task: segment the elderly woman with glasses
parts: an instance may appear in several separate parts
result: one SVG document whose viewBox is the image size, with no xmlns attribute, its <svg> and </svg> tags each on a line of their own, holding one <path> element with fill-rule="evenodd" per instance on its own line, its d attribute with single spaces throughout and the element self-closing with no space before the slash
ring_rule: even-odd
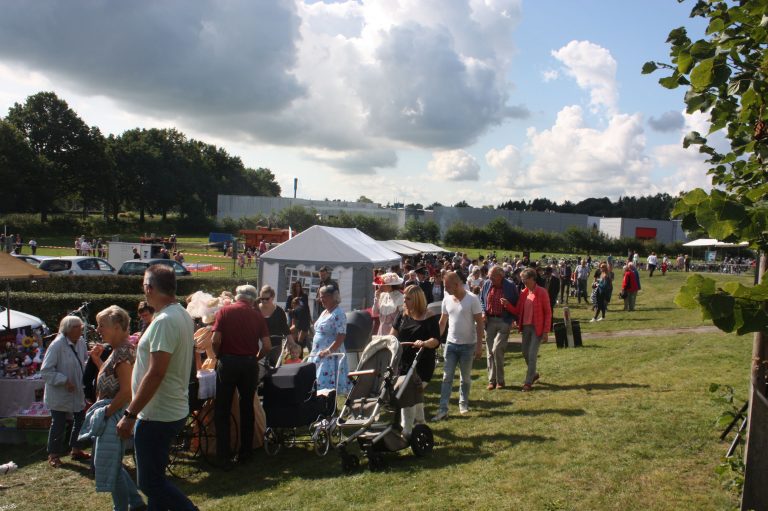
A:
<svg viewBox="0 0 768 511">
<path fill-rule="evenodd" d="M 294 339 L 290 332 L 286 313 L 284 309 L 276 304 L 275 298 L 276 294 L 273 288 L 268 285 L 263 285 L 260 291 L 258 308 L 265 320 L 269 331 L 273 346 L 280 346 L 279 342 L 285 337 L 289 346 L 294 345 Z M 275 352 L 274 359 L 270 356 L 270 362 L 275 365 L 279 354 Z"/>
<path fill-rule="evenodd" d="M 347 375 L 349 371 L 346 356 L 339 363 L 338 357 L 332 356 L 337 353 L 345 353 L 344 346 L 344 341 L 346 334 L 346 316 L 339 305 L 341 300 L 338 289 L 334 284 L 321 286 L 318 292 L 321 304 L 324 309 L 317 319 L 314 325 L 315 332 L 312 349 L 308 361 L 316 363 L 317 389 L 336 389 L 340 393 L 347 394 L 351 386 Z"/>
<path fill-rule="evenodd" d="M 48 441 L 48 464 L 56 469 L 61 466 L 60 456 L 66 452 L 65 442 L 67 414 L 73 414 L 74 422 L 69 442 L 73 459 L 80 461 L 88 460 L 90 456 L 77 447 L 77 439 L 84 420 L 86 407 L 83 379 L 87 351 L 86 340 L 81 338 L 84 326 L 80 318 L 73 316 L 66 316 L 60 322 L 58 335 L 45 353 L 40 372 L 45 384 L 44 399 L 45 404 L 51 412 L 52 421 Z"/>
</svg>

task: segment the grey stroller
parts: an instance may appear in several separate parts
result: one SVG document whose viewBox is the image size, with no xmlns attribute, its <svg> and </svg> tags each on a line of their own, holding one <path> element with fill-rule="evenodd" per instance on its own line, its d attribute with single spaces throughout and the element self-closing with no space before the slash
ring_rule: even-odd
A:
<svg viewBox="0 0 768 511">
<path fill-rule="evenodd" d="M 425 424 L 416 424 L 409 437 L 403 436 L 400 421 L 400 410 L 423 402 L 423 391 L 421 383 L 415 372 L 416 365 L 423 351 L 419 351 L 407 373 L 403 375 L 398 374 L 402 346 L 394 336 L 374 336 L 361 355 L 357 370 L 348 374 L 355 382 L 336 421 L 340 440 L 336 447 L 340 453 L 342 468 L 345 472 L 350 472 L 359 466 L 360 461 L 358 456 L 349 452 L 349 448 L 353 442 L 357 443 L 362 454 L 367 457 L 369 469 L 376 471 L 384 468 L 383 452 L 395 452 L 410 447 L 416 456 L 425 456 L 432 451 L 434 444 L 432 430 Z"/>
</svg>

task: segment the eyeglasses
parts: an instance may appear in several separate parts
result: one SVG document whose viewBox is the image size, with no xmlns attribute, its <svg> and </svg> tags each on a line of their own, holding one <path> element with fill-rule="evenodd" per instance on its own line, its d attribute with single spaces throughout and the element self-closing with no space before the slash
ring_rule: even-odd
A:
<svg viewBox="0 0 768 511">
<path fill-rule="evenodd" d="M 262 302 L 266 302 L 268 301 L 272 298 L 271 296 L 269 297 L 261 297 L 258 299 Z"/>
</svg>

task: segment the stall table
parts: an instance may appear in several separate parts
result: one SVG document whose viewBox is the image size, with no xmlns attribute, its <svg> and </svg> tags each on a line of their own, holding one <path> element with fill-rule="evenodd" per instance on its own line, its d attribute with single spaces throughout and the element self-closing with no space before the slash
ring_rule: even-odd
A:
<svg viewBox="0 0 768 511">
<path fill-rule="evenodd" d="M 0 417 L 11 417 L 16 415 L 18 410 L 28 408 L 36 399 L 36 390 L 41 398 L 45 383 L 43 379 L 20 379 L 0 378 Z"/>
</svg>

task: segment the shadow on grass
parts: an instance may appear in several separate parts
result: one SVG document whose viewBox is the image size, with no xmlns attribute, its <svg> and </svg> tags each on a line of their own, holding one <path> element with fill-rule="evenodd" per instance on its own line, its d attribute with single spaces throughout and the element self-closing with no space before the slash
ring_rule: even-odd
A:
<svg viewBox="0 0 768 511">
<path fill-rule="evenodd" d="M 552 383 L 542 382 L 538 382 L 536 386 L 540 386 L 544 390 L 562 391 L 567 390 L 607 390 L 630 389 L 650 388 L 650 385 L 646 384 L 620 383 L 592 383 L 568 385 L 560 385 Z"/>
<path fill-rule="evenodd" d="M 542 415 L 555 414 L 569 417 L 582 416 L 586 414 L 586 411 L 582 409 L 541 409 L 539 410 L 520 410 L 515 412 L 515 415 L 524 416 L 538 416 Z"/>
</svg>

